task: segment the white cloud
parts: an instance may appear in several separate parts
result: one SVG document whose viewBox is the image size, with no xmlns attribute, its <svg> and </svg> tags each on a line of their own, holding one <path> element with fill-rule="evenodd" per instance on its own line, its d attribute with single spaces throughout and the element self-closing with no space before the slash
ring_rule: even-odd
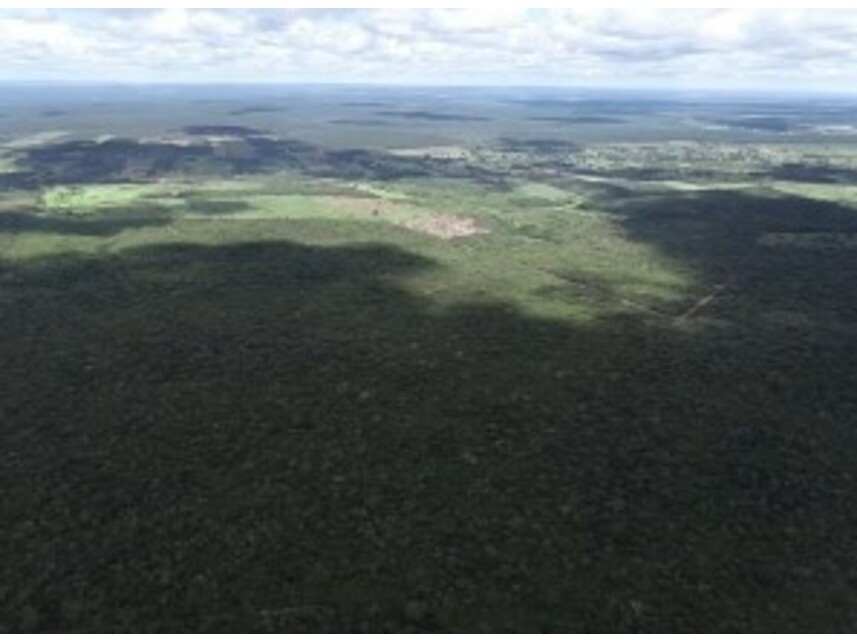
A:
<svg viewBox="0 0 857 643">
<path fill-rule="evenodd" d="M 172 9 L 164 10 L 0 11 L 0 79 L 66 78 L 73 80 L 207 81 L 372 81 L 422 83 L 478 82 L 499 84 L 528 82 L 642 84 L 669 81 L 699 85 L 812 86 L 851 88 L 857 57 L 857 10 L 618 10 L 614 9 L 542 10 L 198 10 Z"/>
</svg>

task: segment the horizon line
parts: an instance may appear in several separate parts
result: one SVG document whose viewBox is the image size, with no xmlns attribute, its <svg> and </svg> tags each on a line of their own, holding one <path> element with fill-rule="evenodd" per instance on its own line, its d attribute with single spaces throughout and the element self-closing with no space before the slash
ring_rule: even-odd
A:
<svg viewBox="0 0 857 643">
<path fill-rule="evenodd" d="M 170 81 L 148 80 L 92 79 L 77 80 L 59 79 L 24 79 L 0 78 L 0 86 L 45 87 L 134 87 L 205 88 L 248 87 L 271 88 L 306 87 L 323 88 L 424 89 L 527 90 L 564 91 L 598 91 L 640 93 L 648 92 L 679 93 L 779 95 L 809 95 L 828 94 L 846 96 L 857 96 L 857 88 L 821 88 L 817 87 L 795 88 L 720 86 L 694 86 L 682 87 L 675 84 L 622 86 L 613 84 L 539 84 L 457 83 L 424 82 L 416 83 L 394 82 L 375 82 L 370 80 L 348 81 L 333 80 L 317 81 L 210 80 L 206 81 L 178 80 Z"/>
</svg>

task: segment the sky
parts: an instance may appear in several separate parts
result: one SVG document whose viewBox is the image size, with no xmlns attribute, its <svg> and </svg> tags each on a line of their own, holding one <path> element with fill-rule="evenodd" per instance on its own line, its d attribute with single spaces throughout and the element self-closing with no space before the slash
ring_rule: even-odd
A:
<svg viewBox="0 0 857 643">
<path fill-rule="evenodd" d="M 855 91 L 857 83 L 857 10 L 691 9 L 585 9 L 487 10 L 404 9 L 208 10 L 203 9 L 87 10 L 0 10 L 0 81 L 227 83 L 372 83 L 418 85 L 522 85 L 657 88 L 810 90 Z"/>
</svg>

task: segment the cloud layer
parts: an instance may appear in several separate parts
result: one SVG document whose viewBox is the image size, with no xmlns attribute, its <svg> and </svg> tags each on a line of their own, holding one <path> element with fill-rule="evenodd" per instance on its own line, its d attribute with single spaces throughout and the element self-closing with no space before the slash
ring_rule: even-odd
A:
<svg viewBox="0 0 857 643">
<path fill-rule="evenodd" d="M 735 87 L 851 89 L 857 79 L 857 10 L 591 10 L 192 10 L 58 10 L 0 11 L 0 78 L 8 80 L 108 80 L 186 82 L 372 82 L 422 84 L 508 84 Z"/>
</svg>

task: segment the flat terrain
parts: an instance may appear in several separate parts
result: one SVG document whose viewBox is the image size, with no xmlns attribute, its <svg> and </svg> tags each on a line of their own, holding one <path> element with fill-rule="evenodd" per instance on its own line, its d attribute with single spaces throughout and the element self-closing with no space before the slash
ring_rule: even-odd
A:
<svg viewBox="0 0 857 643">
<path fill-rule="evenodd" d="M 706 98 L 453 90 L 261 89 L 104 88 L 10 89 L 0 97 L 0 603 L 0 631 L 582 631 L 783 632 L 852 631 L 857 625 L 857 436 L 857 135 L 857 105 L 840 99 Z"/>
</svg>

